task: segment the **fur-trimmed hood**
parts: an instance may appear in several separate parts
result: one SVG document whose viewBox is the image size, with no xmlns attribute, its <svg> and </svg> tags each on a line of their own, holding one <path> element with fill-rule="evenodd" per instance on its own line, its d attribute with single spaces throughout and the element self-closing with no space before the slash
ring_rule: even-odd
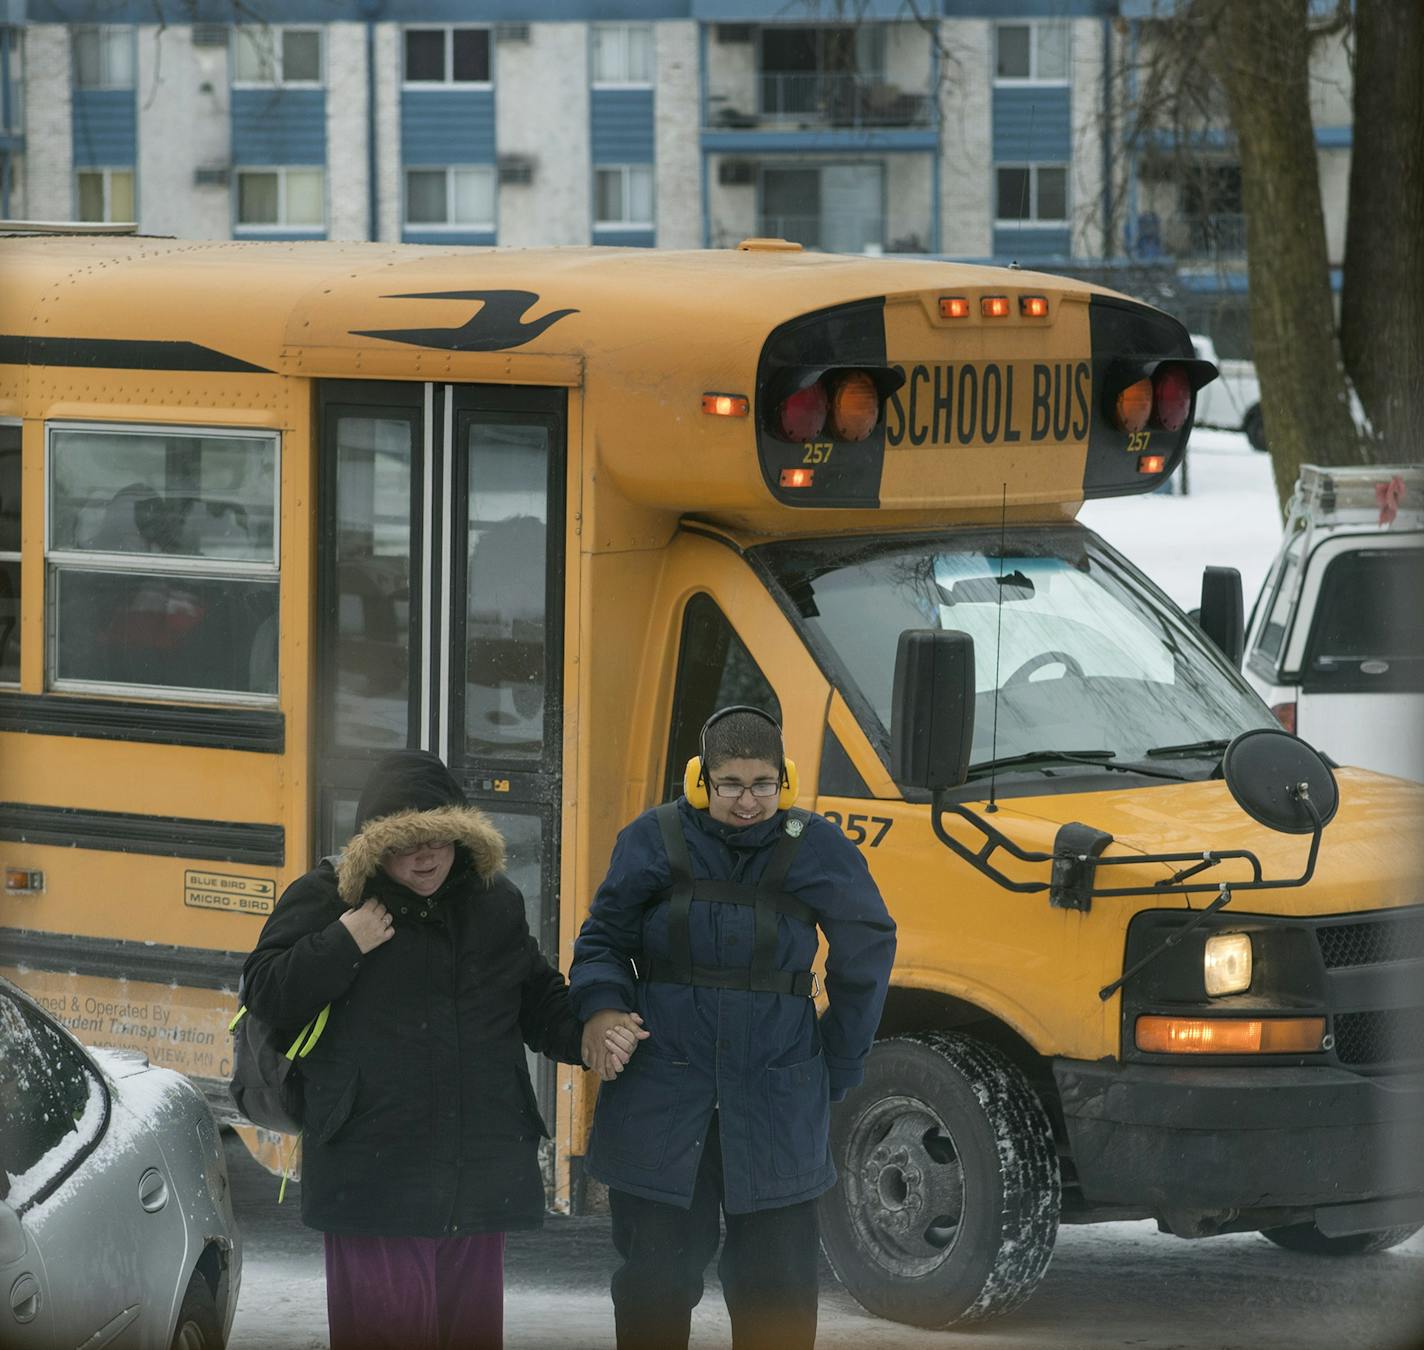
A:
<svg viewBox="0 0 1424 1350">
<path fill-rule="evenodd" d="M 335 868 L 340 898 L 349 906 L 360 906 L 367 882 L 376 874 L 386 853 L 405 851 L 428 839 L 449 839 L 469 853 L 475 872 L 485 884 L 504 868 L 505 841 L 488 817 L 476 808 L 463 805 L 446 805 L 423 810 L 408 810 L 368 820 L 346 846 Z"/>
</svg>

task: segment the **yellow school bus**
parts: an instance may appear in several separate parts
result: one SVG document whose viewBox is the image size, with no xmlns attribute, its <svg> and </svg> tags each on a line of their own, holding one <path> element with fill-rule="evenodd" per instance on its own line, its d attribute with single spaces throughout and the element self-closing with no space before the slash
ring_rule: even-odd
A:
<svg viewBox="0 0 1424 1350">
<path fill-rule="evenodd" d="M 899 958 L 865 1083 L 832 1113 L 840 1185 L 823 1200 L 823 1240 L 840 1276 L 867 1307 L 892 1318 L 941 1325 L 1014 1307 L 1044 1272 L 1059 1223 L 1151 1216 L 1183 1237 L 1259 1228 L 1284 1245 L 1339 1252 L 1390 1245 L 1420 1223 L 1421 874 L 1418 787 L 1358 770 L 1274 759 L 1270 714 L 1240 677 L 1240 584 L 1214 573 L 1197 623 L 1074 517 L 1084 498 L 1150 491 L 1180 464 L 1205 368 L 1176 320 L 1108 290 L 1020 270 L 808 254 L 779 240 L 702 253 L 570 249 L 503 252 L 326 243 L 216 243 L 55 236 L 0 239 L 0 964 L 92 1044 L 133 1047 L 202 1081 L 221 1110 L 237 972 L 282 887 L 345 839 L 368 766 L 391 746 L 435 749 L 506 836 L 533 930 L 564 966 L 619 827 L 676 790 L 705 716 L 725 703 L 757 703 L 781 720 L 805 805 L 831 816 L 862 849 L 899 925 Z M 589 1203 L 582 1158 L 596 1085 L 587 1074 L 543 1071 L 555 1206 Z"/>
</svg>

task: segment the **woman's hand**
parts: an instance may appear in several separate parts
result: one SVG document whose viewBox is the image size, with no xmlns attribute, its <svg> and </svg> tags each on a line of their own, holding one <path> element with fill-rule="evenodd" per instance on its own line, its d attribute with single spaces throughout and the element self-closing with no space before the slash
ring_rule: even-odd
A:
<svg viewBox="0 0 1424 1350">
<path fill-rule="evenodd" d="M 611 1081 L 625 1068 L 640 1040 L 648 1038 L 651 1033 L 644 1029 L 640 1015 L 607 1008 L 596 1013 L 584 1024 L 582 1043 L 582 1057 L 586 1066 L 598 1074 L 602 1081 Z"/>
<path fill-rule="evenodd" d="M 347 928 L 363 956 L 389 940 L 393 935 L 393 918 L 382 903 L 375 899 L 368 899 L 357 909 L 349 909 L 339 920 Z"/>
</svg>

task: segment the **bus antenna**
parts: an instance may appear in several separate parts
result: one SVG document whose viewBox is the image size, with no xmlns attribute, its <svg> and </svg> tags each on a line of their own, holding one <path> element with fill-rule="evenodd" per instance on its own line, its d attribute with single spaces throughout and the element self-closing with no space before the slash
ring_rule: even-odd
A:
<svg viewBox="0 0 1424 1350">
<path fill-rule="evenodd" d="M 999 560 L 999 581 L 996 600 L 997 618 L 995 664 L 994 706 L 991 746 L 991 771 L 989 800 L 985 808 L 987 813 L 997 812 L 995 796 L 996 787 L 997 735 L 997 726 L 999 702 L 999 679 L 1001 648 L 1003 591 L 1005 552 L 1007 483 L 1002 484 L 1001 507 L 1001 530 Z"/>
</svg>

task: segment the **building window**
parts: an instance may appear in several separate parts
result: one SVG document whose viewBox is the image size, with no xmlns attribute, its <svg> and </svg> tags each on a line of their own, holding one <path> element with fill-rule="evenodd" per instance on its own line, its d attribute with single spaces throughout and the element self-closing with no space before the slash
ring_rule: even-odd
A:
<svg viewBox="0 0 1424 1350">
<path fill-rule="evenodd" d="M 261 229 L 268 228 L 321 230 L 324 225 L 324 172 L 320 167 L 243 169 L 237 172 L 237 224 L 239 228 Z"/>
<path fill-rule="evenodd" d="M 407 228 L 439 228 L 489 230 L 495 229 L 495 172 L 492 166 L 407 169 L 406 174 L 405 224 Z"/>
<path fill-rule="evenodd" d="M 75 87 L 87 89 L 129 89 L 134 87 L 134 31 L 131 26 L 77 26 L 73 31 L 73 79 Z"/>
<path fill-rule="evenodd" d="M 0 108 L 0 132 L 20 132 L 25 124 L 22 99 L 23 93 L 22 50 L 19 29 L 0 26 L 0 83 L 7 101 Z"/>
<path fill-rule="evenodd" d="M 1001 166 L 997 168 L 997 220 L 999 224 L 1025 223 L 1062 225 L 1068 221 L 1067 190 L 1067 165 L 1024 165 L 1020 166 Z"/>
<path fill-rule="evenodd" d="M 236 85 L 320 87 L 322 81 L 321 29 L 292 28 L 263 25 L 259 26 L 240 26 L 234 29 L 233 52 L 233 81 Z"/>
<path fill-rule="evenodd" d="M 53 424 L 48 428 L 48 587 L 51 687 L 145 694 L 228 702 L 273 703 L 277 694 L 278 570 L 278 436 L 274 433 L 167 427 L 106 427 Z"/>
<path fill-rule="evenodd" d="M 996 80 L 1003 81 L 1066 82 L 1069 78 L 1069 24 L 1059 21 L 1001 24 L 996 26 Z"/>
<path fill-rule="evenodd" d="M 133 169 L 81 169 L 77 175 L 77 197 L 78 219 L 85 222 L 132 222 L 136 220 Z"/>
<path fill-rule="evenodd" d="M 17 422 L 0 422 L 0 685 L 17 686 L 20 680 L 21 522 L 21 425 Z"/>
<path fill-rule="evenodd" d="M 422 28 L 405 29 L 404 80 L 406 84 L 488 84 L 491 78 L 490 33 L 489 28 L 450 27 Z"/>
<path fill-rule="evenodd" d="M 597 24 L 592 27 L 592 80 L 595 85 L 648 85 L 653 80 L 653 30 L 649 24 Z"/>
<path fill-rule="evenodd" d="M 652 228 L 654 223 L 653 200 L 653 168 L 649 166 L 598 167 L 595 171 L 595 228 Z"/>
</svg>

